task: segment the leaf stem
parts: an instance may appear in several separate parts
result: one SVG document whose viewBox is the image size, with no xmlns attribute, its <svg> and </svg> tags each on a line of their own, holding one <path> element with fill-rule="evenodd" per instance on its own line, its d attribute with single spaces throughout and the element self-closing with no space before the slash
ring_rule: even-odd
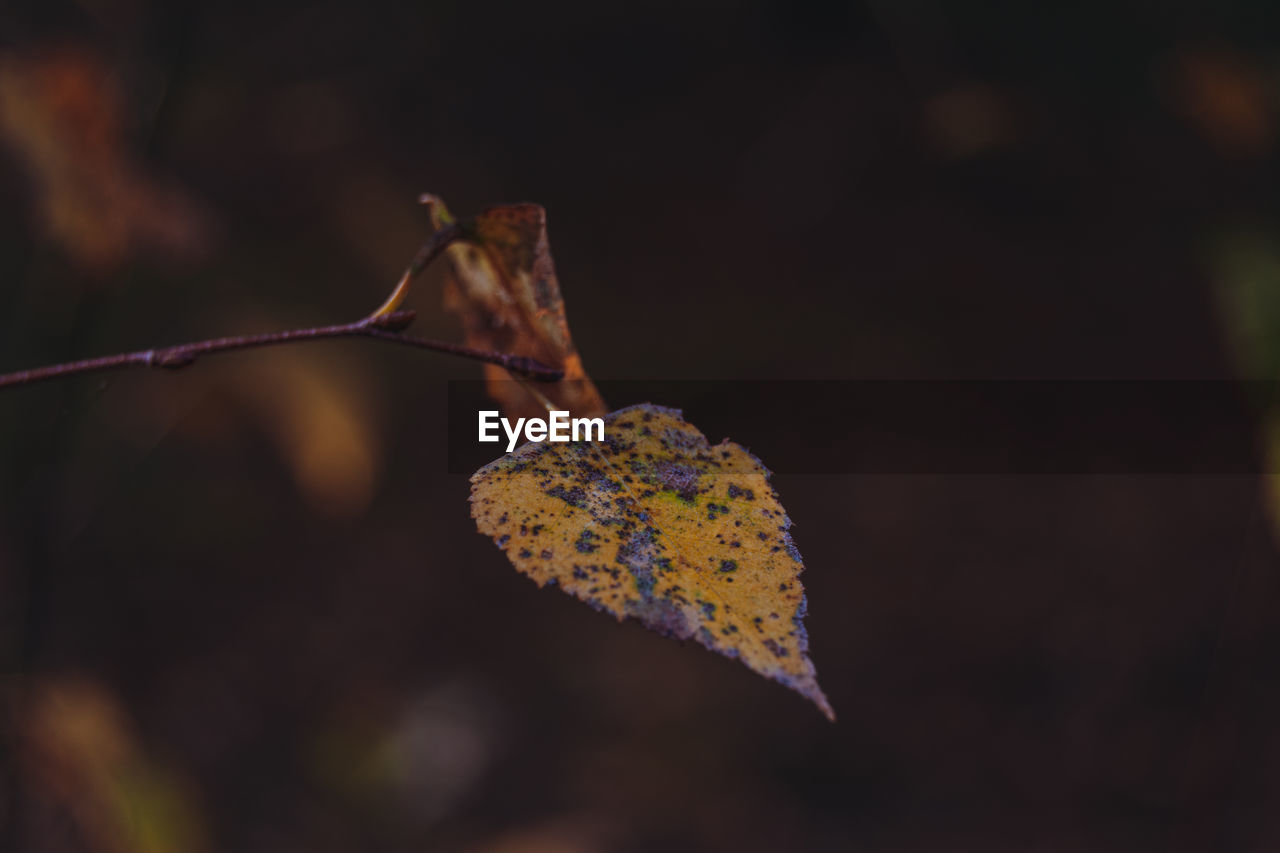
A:
<svg viewBox="0 0 1280 853">
<path fill-rule="evenodd" d="M 416 312 L 396 309 L 405 297 L 410 282 L 462 234 L 457 225 L 451 224 L 435 232 L 417 253 L 388 299 L 378 310 L 356 322 L 251 335 L 230 336 L 153 349 L 111 355 L 58 364 L 0 375 L 0 388 L 22 385 L 63 377 L 131 367 L 156 367 L 174 369 L 185 367 L 204 355 L 304 341 L 337 338 L 363 337 L 430 350 L 497 365 L 524 377 L 539 381 L 557 381 L 563 377 L 563 371 L 528 357 L 485 350 L 405 334 L 401 331 L 412 323 Z"/>
<path fill-rule="evenodd" d="M 385 302 L 368 317 L 373 318 L 384 317 L 397 310 L 407 296 L 410 284 L 424 269 L 450 245 L 462 236 L 462 229 L 456 222 L 451 222 L 433 233 L 427 242 L 423 245 L 407 267 Z"/>
</svg>

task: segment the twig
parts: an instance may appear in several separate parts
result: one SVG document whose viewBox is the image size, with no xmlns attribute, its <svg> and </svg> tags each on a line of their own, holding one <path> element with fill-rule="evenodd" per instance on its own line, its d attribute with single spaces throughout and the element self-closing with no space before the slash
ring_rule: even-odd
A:
<svg viewBox="0 0 1280 853">
<path fill-rule="evenodd" d="M 564 370 L 547 365 L 533 358 L 486 350 L 399 333 L 381 326 L 375 321 L 365 329 L 364 334 L 377 339 L 454 355 L 497 365 L 524 377 L 541 382 L 555 382 L 564 378 Z M 404 314 L 413 315 L 412 311 L 401 311 L 386 315 L 383 319 L 397 318 Z"/>
<path fill-rule="evenodd" d="M 27 384 L 55 378 L 137 366 L 175 369 L 188 366 L 201 356 L 230 351 L 269 346 L 300 341 L 350 337 L 364 337 L 426 349 L 497 365 L 522 376 L 539 381 L 559 381 L 564 372 L 528 357 L 485 350 L 403 334 L 415 317 L 415 311 L 395 309 L 406 296 L 408 283 L 462 233 L 456 225 L 449 225 L 433 234 L 412 261 L 385 304 L 367 317 L 353 323 L 290 330 L 263 334 L 225 337 L 154 349 L 112 355 L 43 367 L 0 375 L 0 388 Z"/>
</svg>

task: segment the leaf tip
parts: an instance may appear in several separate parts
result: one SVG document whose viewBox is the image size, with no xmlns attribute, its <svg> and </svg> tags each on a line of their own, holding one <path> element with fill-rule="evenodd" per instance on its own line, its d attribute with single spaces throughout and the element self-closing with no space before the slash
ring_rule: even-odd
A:
<svg viewBox="0 0 1280 853">
<path fill-rule="evenodd" d="M 815 704 L 820 712 L 825 716 L 827 720 L 833 724 L 837 722 L 836 714 L 828 699 L 815 682 L 813 691 L 805 694 L 807 698 Z"/>
</svg>

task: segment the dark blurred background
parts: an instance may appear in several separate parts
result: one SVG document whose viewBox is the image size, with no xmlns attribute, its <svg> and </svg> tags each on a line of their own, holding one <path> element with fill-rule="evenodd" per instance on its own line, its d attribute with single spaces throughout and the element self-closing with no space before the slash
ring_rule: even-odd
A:
<svg viewBox="0 0 1280 853">
<path fill-rule="evenodd" d="M 0 645 L 5 723 L 0 779 L 0 850 L 166 853 L 170 851 L 1111 850 L 1272 850 L 1280 847 L 1280 590 L 1267 479 L 1242 475 L 951 476 L 781 472 L 775 480 L 806 561 L 813 657 L 839 723 L 735 663 L 612 620 L 519 576 L 468 519 L 466 478 L 446 471 L 446 382 L 480 375 L 475 365 L 372 343 L 336 342 L 218 357 L 178 373 L 122 372 L 0 393 Z M 429 229 L 417 194 L 437 192 L 463 215 L 502 200 L 543 203 L 570 318 L 587 370 L 601 379 L 1275 379 L 1280 362 L 1280 6 L 1263 2 L 859 3 L 172 3 L 159 0 L 80 0 L 0 6 L 0 371 L 207 336 L 356 319 L 380 301 Z M 432 270 L 414 291 L 420 333 L 458 340 Z M 731 427 L 746 446 L 806 438 L 777 413 Z M 1261 410 L 1247 426 L 1265 460 L 1277 422 Z"/>
</svg>

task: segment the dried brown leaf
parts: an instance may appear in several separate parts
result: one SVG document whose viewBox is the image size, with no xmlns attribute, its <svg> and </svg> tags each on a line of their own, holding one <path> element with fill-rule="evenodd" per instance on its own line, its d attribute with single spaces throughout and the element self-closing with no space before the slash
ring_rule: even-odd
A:
<svg viewBox="0 0 1280 853">
<path fill-rule="evenodd" d="M 533 203 L 492 207 L 462 225 L 465 238 L 448 249 L 450 272 L 445 291 L 445 307 L 460 316 L 469 346 L 533 358 L 565 371 L 562 382 L 539 384 L 538 389 L 556 407 L 583 418 L 605 415 L 607 407 L 586 373 L 572 339 L 548 241 L 544 208 Z M 489 392 L 509 418 L 546 415 L 545 405 L 510 377 L 503 368 L 487 364 L 485 371 Z M 440 204 L 432 206 L 438 218 L 448 215 Z"/>
</svg>

